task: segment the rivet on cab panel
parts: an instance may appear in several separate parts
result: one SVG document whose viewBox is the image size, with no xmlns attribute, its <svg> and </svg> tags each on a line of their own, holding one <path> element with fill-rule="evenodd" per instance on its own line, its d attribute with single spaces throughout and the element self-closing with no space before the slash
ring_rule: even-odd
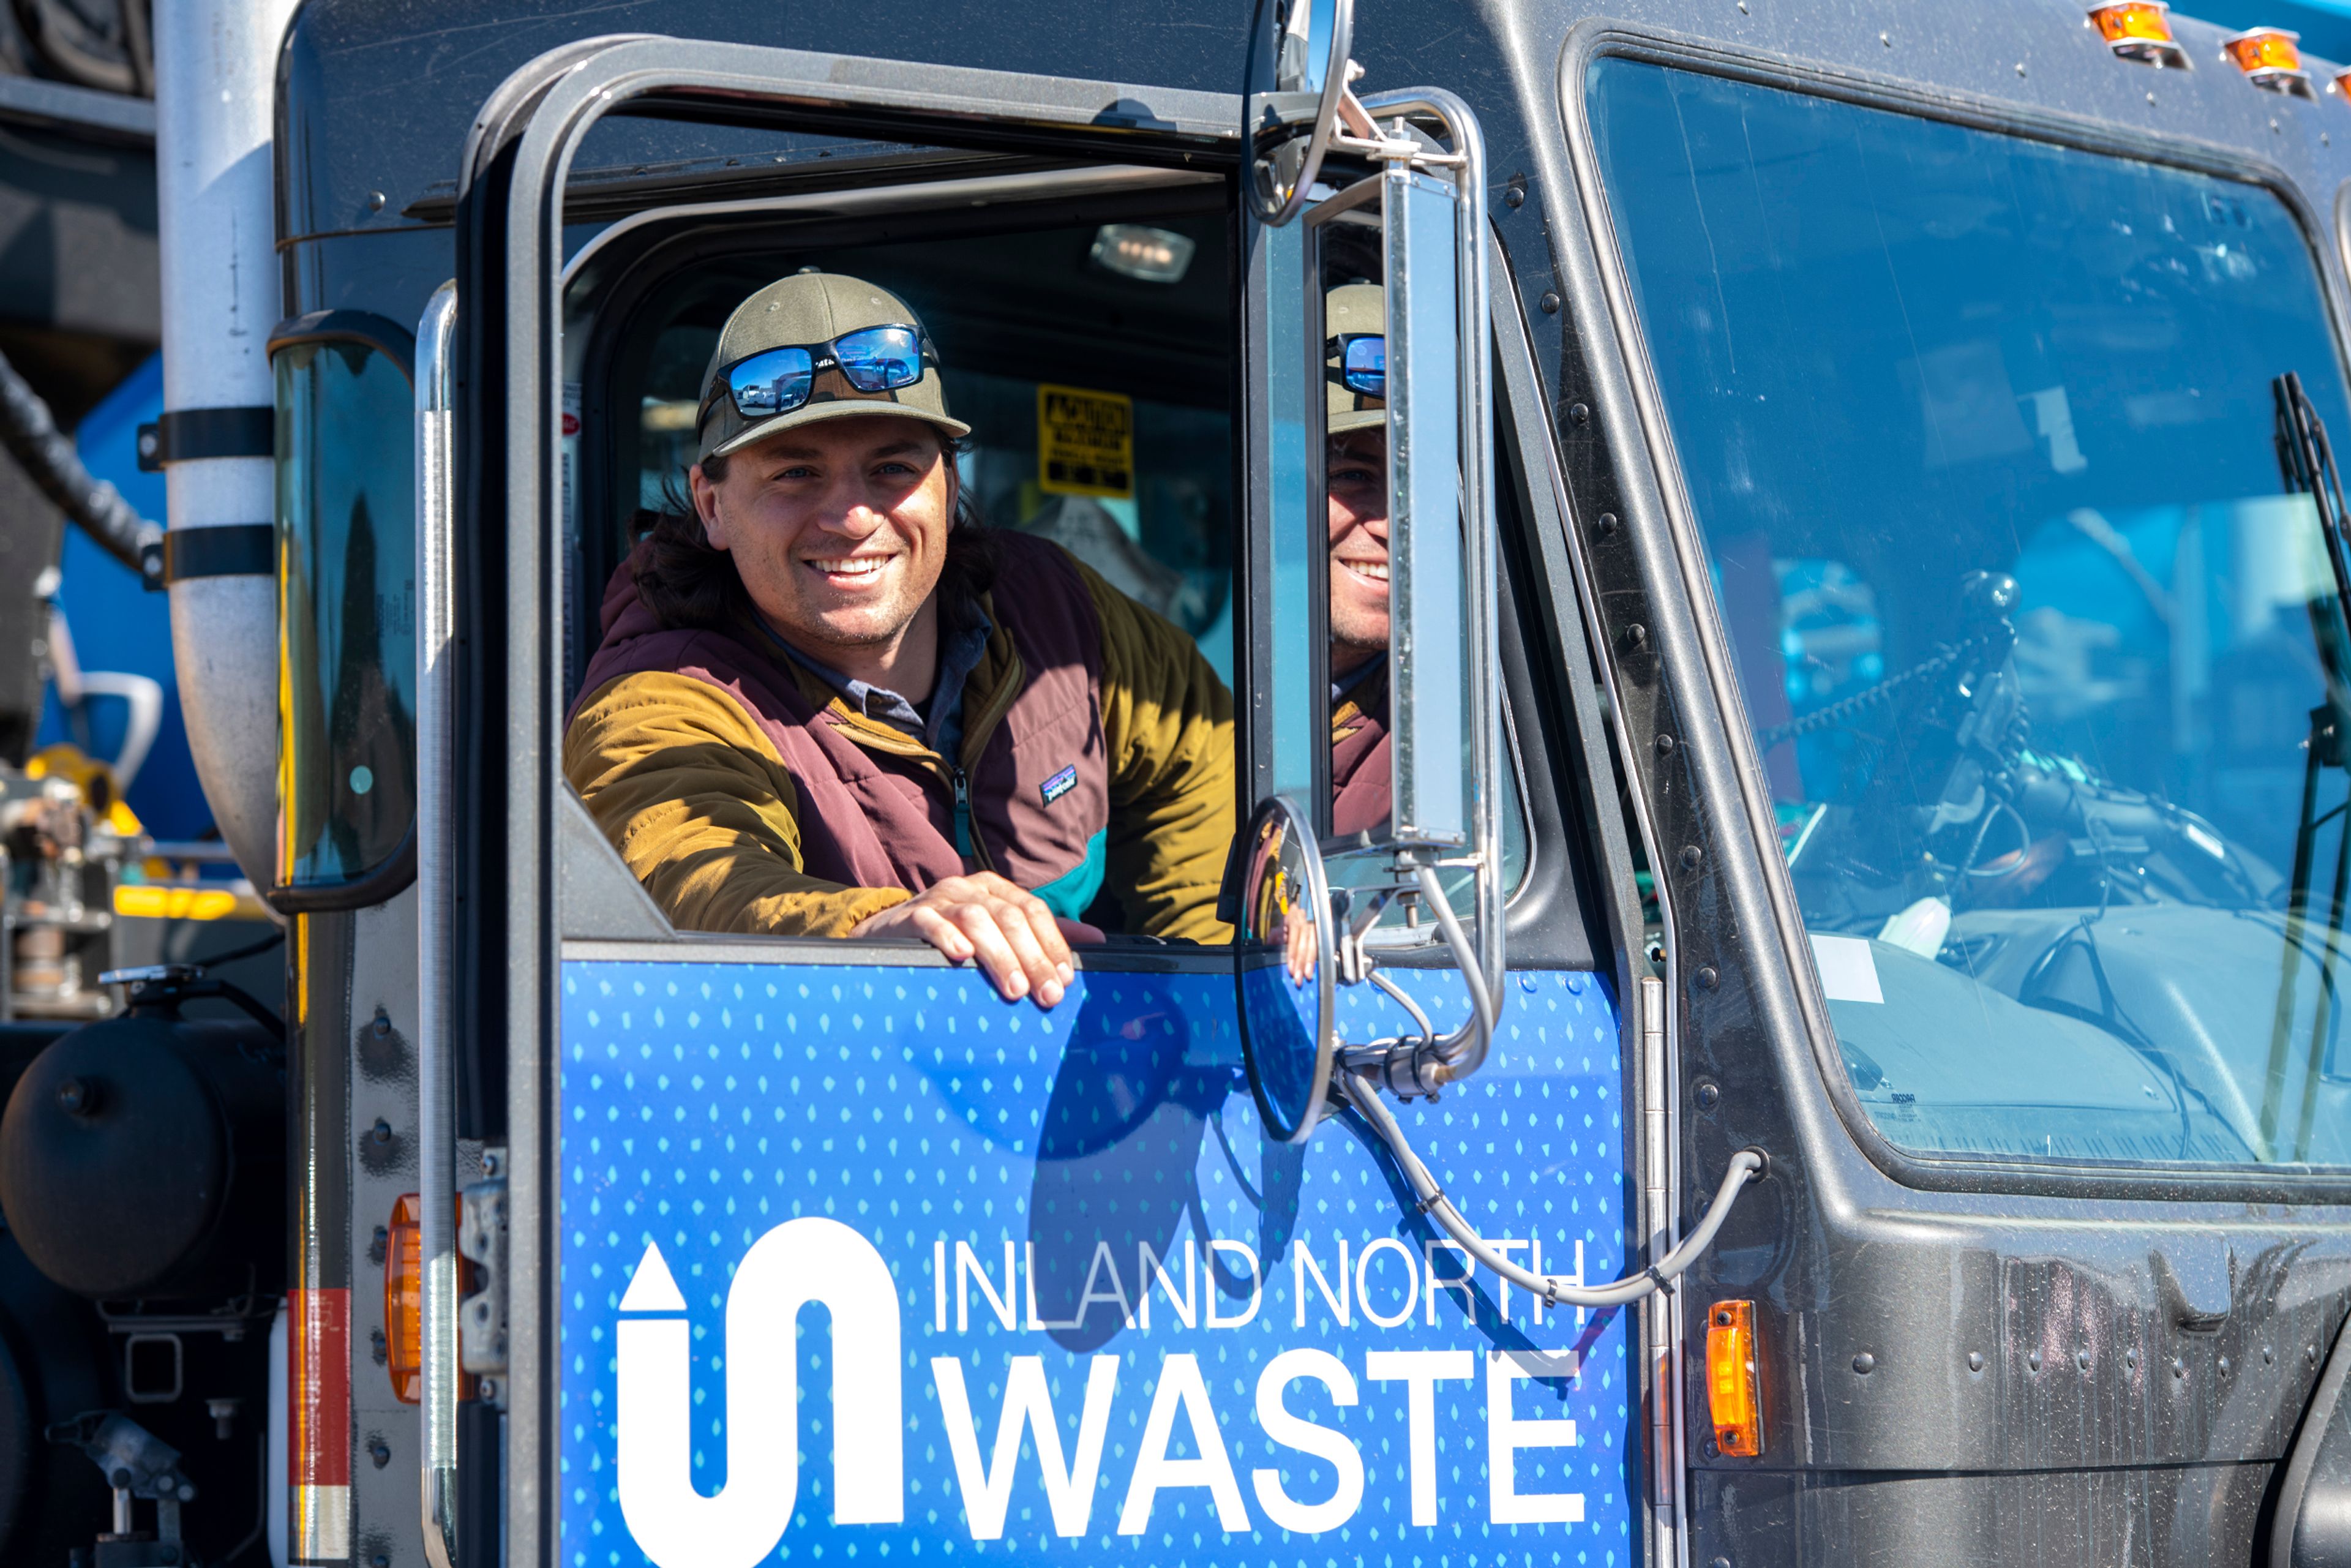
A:
<svg viewBox="0 0 2351 1568">
<path fill-rule="evenodd" d="M 1758 1348 L 1752 1301 L 1734 1300 L 1717 1302 L 1709 1311 L 1707 1350 L 1708 1386 L 1716 1444 L 1723 1455 L 1746 1458 L 1761 1457 L 1762 1450 Z"/>
</svg>

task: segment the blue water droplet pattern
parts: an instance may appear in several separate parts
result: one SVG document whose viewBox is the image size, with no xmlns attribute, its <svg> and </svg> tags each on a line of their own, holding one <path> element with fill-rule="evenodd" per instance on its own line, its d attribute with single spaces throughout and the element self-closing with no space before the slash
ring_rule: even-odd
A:
<svg viewBox="0 0 2351 1568">
<path fill-rule="evenodd" d="M 857 1229 L 885 1260 L 900 1295 L 904 1522 L 837 1526 L 831 1518 L 831 1358 L 824 1311 L 800 1313 L 799 1491 L 773 1562 L 985 1556 L 1000 1563 L 1540 1564 L 1633 1568 L 1641 1441 L 1627 1343 L 1635 1315 L 1550 1310 L 1468 1267 L 1417 1211 L 1375 1141 L 1350 1116 L 1327 1122 L 1303 1147 L 1264 1141 L 1243 1067 L 1228 977 L 1089 972 L 1051 1012 L 1000 1001 L 970 972 L 948 969 L 571 961 L 562 970 L 559 1164 L 560 1560 L 569 1568 L 633 1568 L 645 1563 L 621 1512 L 614 1426 L 620 1301 L 649 1246 L 658 1247 L 691 1322 L 693 1476 L 705 1496 L 736 1482 L 726 1471 L 725 1302 L 735 1268 L 755 1240 L 792 1218 L 822 1214 Z M 1531 971 L 1512 977 L 1492 1061 L 1468 1084 L 1398 1112 L 1423 1158 L 1488 1239 L 1510 1240 L 1516 1260 L 1598 1281 L 1622 1271 L 1628 1202 L 1616 1005 L 1598 976 Z M 1120 1358 L 1092 1511 L 1082 1535 L 1057 1535 L 1032 1441 L 1022 1443 L 1000 1540 L 973 1540 L 931 1366 L 935 1356 L 960 1360 L 981 1459 L 991 1463 L 1012 1357 L 1040 1356 L 1065 1454 L 1073 1447 L 1092 1358 Z M 1158 1490 L 1138 1534 L 1118 1532 L 1163 1364 L 1176 1353 L 1196 1357 L 1250 1528 L 1228 1532 L 1207 1485 Z M 1352 1406 L 1310 1377 L 1286 1384 L 1286 1410 L 1343 1436 L 1360 1453 L 1365 1483 L 1353 1516 L 1320 1533 L 1284 1531 L 1261 1504 L 1258 1471 L 1301 1503 L 1332 1497 L 1337 1474 L 1329 1460 L 1270 1441 L 1258 1417 L 1261 1371 L 1280 1353 L 1329 1351 L 1356 1379 Z M 1368 1356 L 1389 1351 L 1472 1352 L 1474 1375 L 1433 1384 L 1433 1443 L 1416 1450 L 1406 1382 L 1373 1380 Z M 1498 1385 L 1510 1426 L 1510 1498 L 1580 1497 L 1579 1522 L 1497 1523 L 1493 1406 Z M 1370 987 L 1341 992 L 1342 1037 L 1360 1040 L 1411 1028 L 1401 1009 Z M 1441 1028 L 1467 1007 L 1450 972 L 1395 972 Z M 1416 1466 L 1434 1479 L 1435 1523 L 1413 1522 Z M 1179 1416 L 1166 1455 L 1197 1458 L 1195 1435 Z"/>
</svg>

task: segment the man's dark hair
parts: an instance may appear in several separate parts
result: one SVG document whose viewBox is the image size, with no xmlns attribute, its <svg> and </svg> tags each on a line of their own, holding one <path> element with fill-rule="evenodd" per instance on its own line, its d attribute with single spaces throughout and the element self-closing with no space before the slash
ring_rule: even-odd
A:
<svg viewBox="0 0 2351 1568">
<path fill-rule="evenodd" d="M 643 541 L 636 556 L 634 580 L 639 597 L 664 629 L 718 628 L 756 618 L 753 605 L 729 554 L 710 546 L 684 474 L 682 470 L 664 482 L 662 509 L 640 509 L 632 520 L 632 542 Z M 937 591 L 950 602 L 975 598 L 993 586 L 997 567 L 996 548 L 967 486 L 960 486 Z M 730 458 L 716 455 L 700 464 L 705 477 L 715 484 L 725 482 Z M 950 464 L 967 449 L 967 442 L 948 440 L 942 436 L 942 447 Z"/>
</svg>

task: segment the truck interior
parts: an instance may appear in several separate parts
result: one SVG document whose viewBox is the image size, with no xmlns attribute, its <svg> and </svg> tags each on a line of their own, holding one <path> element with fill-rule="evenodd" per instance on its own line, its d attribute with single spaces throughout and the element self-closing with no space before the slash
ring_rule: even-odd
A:
<svg viewBox="0 0 2351 1568">
<path fill-rule="evenodd" d="M 1221 181 L 1176 172 L 1075 170 L 1012 177 L 1013 189 L 992 197 L 972 193 L 997 182 L 983 176 L 952 196 L 935 187 L 889 204 L 859 189 L 856 216 L 762 213 L 758 200 L 732 202 L 726 214 L 650 208 L 575 259 L 569 304 L 581 343 L 580 515 L 570 649 L 576 668 L 594 644 L 594 612 L 640 508 L 675 507 L 693 452 L 693 420 L 717 329 L 744 296 L 803 267 L 860 276 L 896 293 L 916 309 L 939 349 L 950 407 L 975 429 L 959 465 L 985 525 L 1050 537 L 1197 640 L 1213 667 L 1230 683 L 1234 513 L 1234 242 Z M 1131 412 L 1134 471 L 1050 476 L 1039 466 L 1042 388 L 1102 394 Z"/>
<path fill-rule="evenodd" d="M 565 265 L 566 455 L 574 489 L 566 499 L 565 707 L 598 641 L 605 586 L 655 511 L 682 508 L 703 379 L 720 326 L 741 298 L 777 277 L 808 267 L 866 277 L 909 302 L 938 344 L 950 408 L 975 428 L 956 461 L 984 525 L 1048 537 L 1195 640 L 1220 680 L 1234 687 L 1241 507 L 1238 224 L 1230 181 L 1217 175 L 1131 165 L 1065 164 L 794 134 L 786 167 L 736 180 L 697 173 L 688 200 L 623 203 L 608 194 Z M 1608 924 L 1590 889 L 1591 794 L 1580 779 L 1550 779 L 1529 800 L 1528 770 L 1574 737 L 1564 693 L 1536 694 L 1550 666 L 1526 662 L 1524 626 L 1507 631 L 1514 685 L 1504 831 L 1513 927 L 1570 968 L 1604 966 Z M 1132 472 L 1053 477 L 1052 419 L 1083 418 L 1105 405 L 1131 423 Z M 1380 275 L 1376 223 L 1332 235 L 1322 266 L 1331 287 Z M 1566 831 L 1550 841 L 1566 875 L 1532 879 L 1530 811 Z M 1513 534 L 1527 482 L 1516 461 L 1500 503 Z M 1426 947 L 1427 930 L 1405 931 L 1406 910 L 1381 916 L 1395 941 Z M 1540 712 L 1559 715 L 1557 738 L 1522 732 Z M 1108 898 L 1090 911 L 1109 935 L 1121 934 Z M 588 169 L 576 183 L 594 190 L 603 171 Z"/>
</svg>

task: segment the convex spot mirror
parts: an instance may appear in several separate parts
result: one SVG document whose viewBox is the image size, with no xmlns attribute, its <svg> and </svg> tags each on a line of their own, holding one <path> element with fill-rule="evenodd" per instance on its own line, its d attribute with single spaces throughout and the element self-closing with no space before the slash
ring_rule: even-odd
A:
<svg viewBox="0 0 2351 1568">
<path fill-rule="evenodd" d="M 1303 209 L 1329 147 L 1350 82 L 1353 0 L 1261 0 L 1259 17 L 1270 11 L 1273 26 L 1270 41 L 1260 37 L 1256 47 L 1270 49 L 1273 65 L 1273 92 L 1252 95 L 1245 100 L 1243 139 L 1256 151 L 1247 185 L 1259 221 L 1275 225 L 1288 224 Z"/>
<path fill-rule="evenodd" d="M 1286 797 L 1277 796 L 1259 806 L 1240 842 L 1243 860 L 1237 938 L 1242 1041 L 1250 1083 L 1267 1134 L 1281 1143 L 1303 1143 L 1322 1115 L 1332 1076 L 1336 1044 L 1332 963 L 1335 951 L 1330 893 L 1311 819 Z"/>
</svg>

